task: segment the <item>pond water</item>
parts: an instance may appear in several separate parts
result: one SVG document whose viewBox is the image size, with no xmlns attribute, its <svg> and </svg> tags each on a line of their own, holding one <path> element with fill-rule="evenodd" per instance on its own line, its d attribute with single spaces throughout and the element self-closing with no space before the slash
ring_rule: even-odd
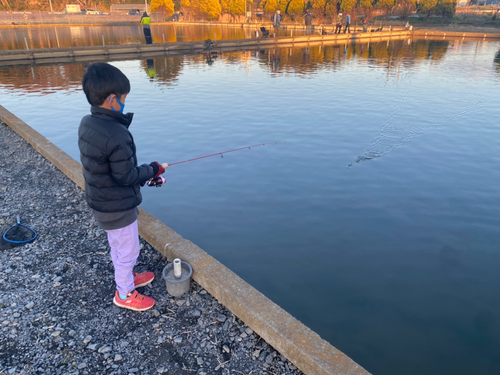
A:
<svg viewBox="0 0 500 375">
<path fill-rule="evenodd" d="M 0 34 L 0 44 L 4 50 L 26 49 L 26 42 L 30 49 L 39 48 L 57 48 L 83 46 L 94 46 L 109 45 L 145 43 L 142 25 L 138 23 L 137 25 L 128 25 L 112 26 L 98 25 L 90 27 L 86 26 L 66 26 L 52 27 L 48 26 L 15 28 L 2 28 Z M 171 24 L 151 25 L 153 43 L 202 41 L 207 39 L 218 40 L 252 38 L 257 27 L 249 28 L 243 28 L 239 25 L 217 25 L 207 24 L 202 26 L 190 25 L 179 25 Z M 302 35 L 306 32 L 300 29 L 296 30 L 288 30 L 282 29 L 279 36 Z"/>
<path fill-rule="evenodd" d="M 226 54 L 208 64 L 203 56 L 178 57 L 112 62 L 130 78 L 132 87 L 124 110 L 136 113 L 132 127 L 140 162 L 173 162 L 254 144 L 276 141 L 280 143 L 173 166 L 166 171 L 167 185 L 162 188 L 144 188 L 143 207 L 186 238 L 194 242 L 369 371 L 376 374 L 500 374 L 500 208 L 500 137 L 498 95 L 500 87 L 498 57 L 500 42 L 445 40 L 415 40 L 295 49 L 274 49 Z M 89 108 L 79 84 L 85 68 L 84 64 L 0 69 L 0 103 L 79 161 L 77 127 Z"/>
</svg>

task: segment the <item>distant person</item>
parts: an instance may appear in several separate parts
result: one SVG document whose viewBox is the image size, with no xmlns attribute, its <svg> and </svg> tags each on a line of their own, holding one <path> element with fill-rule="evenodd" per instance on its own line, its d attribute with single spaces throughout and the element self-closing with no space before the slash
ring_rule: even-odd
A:
<svg viewBox="0 0 500 375">
<path fill-rule="evenodd" d="M 365 17 L 363 20 L 362 24 L 363 26 L 363 31 L 365 34 L 368 30 L 368 19 Z"/>
<path fill-rule="evenodd" d="M 350 27 L 351 17 L 349 13 L 348 12 L 346 16 L 346 20 L 344 32 L 345 34 L 347 30 L 349 34 L 350 32 Z"/>
<path fill-rule="evenodd" d="M 130 90 L 130 81 L 118 68 L 106 63 L 94 63 L 89 65 L 82 79 L 83 90 L 91 107 L 90 114 L 83 117 L 78 130 L 78 143 L 84 178 L 86 199 L 99 226 L 106 231 L 110 248 L 116 286 L 113 303 L 120 307 L 137 311 L 142 311 L 152 308 L 156 302 L 153 298 L 139 294 L 136 289 L 146 285 L 154 279 L 154 272 L 134 273 L 133 270 L 140 252 L 137 218 L 139 214 L 138 207 L 142 201 L 141 188 L 148 180 L 156 178 L 163 174 L 168 165 L 155 162 L 138 166 L 135 143 L 129 128 L 132 121 L 133 113 L 124 114 L 125 100 Z"/>
<path fill-rule="evenodd" d="M 152 44 L 152 38 L 150 25 L 151 23 L 151 19 L 147 13 L 148 12 L 144 12 L 141 18 L 141 21 L 140 21 L 143 26 L 143 30 L 146 41 L 146 44 Z"/>
<path fill-rule="evenodd" d="M 343 16 L 342 13 L 338 13 L 337 18 L 336 26 L 335 31 L 335 33 L 339 33 L 340 34 L 341 32 L 343 20 Z"/>
<path fill-rule="evenodd" d="M 279 35 L 279 29 L 281 25 L 282 16 L 280 14 L 280 10 L 276 10 L 275 14 L 273 16 L 272 21 L 273 19 L 273 24 L 275 37 L 278 37 Z"/>
<path fill-rule="evenodd" d="M 307 10 L 306 13 L 305 17 L 306 35 L 311 35 L 312 33 L 312 19 L 313 17 L 309 10 Z"/>
</svg>

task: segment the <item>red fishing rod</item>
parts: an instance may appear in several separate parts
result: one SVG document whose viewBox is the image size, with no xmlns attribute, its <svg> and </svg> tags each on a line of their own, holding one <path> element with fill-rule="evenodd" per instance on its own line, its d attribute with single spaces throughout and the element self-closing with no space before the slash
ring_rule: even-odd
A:
<svg viewBox="0 0 500 375">
<path fill-rule="evenodd" d="M 250 149 L 256 147 L 279 143 L 281 142 L 271 142 L 249 146 L 239 148 L 222 152 L 217 153 L 203 156 L 182 161 L 168 164 L 169 168 L 171 166 L 189 162 L 206 158 L 221 155 L 228 153 L 246 149 Z M 163 176 L 159 176 L 154 179 L 149 180 L 147 184 L 149 186 L 153 186 L 160 187 L 164 184 L 166 180 Z"/>
<path fill-rule="evenodd" d="M 271 142 L 269 143 L 260 144 L 249 146 L 248 146 L 232 150 L 217 153 L 199 157 L 182 161 L 169 164 L 169 166 L 171 166 L 184 163 L 193 161 L 205 158 L 211 157 L 228 153 L 246 149 L 250 149 L 255 147 L 268 145 L 271 144 L 276 144 L 280 142 Z"/>
</svg>

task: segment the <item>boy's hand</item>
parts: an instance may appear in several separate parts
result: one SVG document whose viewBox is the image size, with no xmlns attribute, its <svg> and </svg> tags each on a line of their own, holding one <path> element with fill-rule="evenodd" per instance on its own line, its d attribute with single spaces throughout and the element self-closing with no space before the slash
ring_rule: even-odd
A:
<svg viewBox="0 0 500 375">
<path fill-rule="evenodd" d="M 165 170 L 166 169 L 169 167 L 168 163 L 163 163 L 162 166 Z"/>
<path fill-rule="evenodd" d="M 152 178 L 156 178 L 157 177 L 165 172 L 165 168 L 157 162 L 155 161 L 150 164 L 153 169 L 154 175 Z"/>
</svg>

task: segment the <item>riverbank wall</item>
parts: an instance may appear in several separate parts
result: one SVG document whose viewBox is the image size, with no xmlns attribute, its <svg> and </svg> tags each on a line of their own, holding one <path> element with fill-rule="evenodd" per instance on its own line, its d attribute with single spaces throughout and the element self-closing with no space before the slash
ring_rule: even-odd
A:
<svg viewBox="0 0 500 375">
<path fill-rule="evenodd" d="M 306 374 L 323 375 L 332 374 L 355 375 L 370 374 L 342 352 L 338 350 L 292 316 L 240 278 L 234 273 L 194 244 L 181 236 L 147 212 L 141 209 L 139 220 L 140 236 L 170 260 L 178 257 L 190 263 L 193 268 L 193 279 L 265 340 Z M 84 190 L 84 181 L 80 164 L 6 109 L 0 106 L 0 120 L 9 126 L 26 140 L 36 150 L 80 187 Z"/>
</svg>

